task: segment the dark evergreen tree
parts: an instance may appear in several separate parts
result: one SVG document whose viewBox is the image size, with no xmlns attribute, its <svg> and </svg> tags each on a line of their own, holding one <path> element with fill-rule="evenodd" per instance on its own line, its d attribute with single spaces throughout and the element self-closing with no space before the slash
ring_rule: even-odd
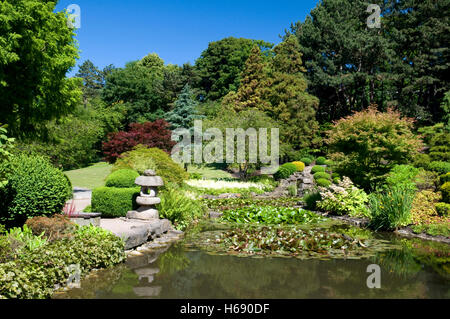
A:
<svg viewBox="0 0 450 319">
<path fill-rule="evenodd" d="M 186 84 L 174 104 L 174 109 L 166 115 L 166 120 L 172 125 L 172 129 L 185 128 L 192 128 L 194 120 L 200 118 L 196 113 L 196 109 L 198 104 L 193 98 L 193 92 L 188 84 Z"/>
</svg>

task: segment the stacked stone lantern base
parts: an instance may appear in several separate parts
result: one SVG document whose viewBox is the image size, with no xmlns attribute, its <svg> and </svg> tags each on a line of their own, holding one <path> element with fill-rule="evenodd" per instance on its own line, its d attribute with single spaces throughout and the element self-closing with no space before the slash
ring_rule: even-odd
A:
<svg viewBox="0 0 450 319">
<path fill-rule="evenodd" d="M 141 191 L 140 196 L 137 197 L 136 202 L 140 207 L 135 211 L 129 211 L 127 214 L 127 218 L 131 219 L 148 220 L 159 219 L 159 215 L 158 210 L 154 207 L 162 201 L 157 196 L 157 186 L 163 186 L 163 181 L 161 177 L 157 176 L 155 172 L 151 170 L 144 171 L 144 176 L 141 176 L 136 179 L 135 183 L 141 187 Z"/>
</svg>

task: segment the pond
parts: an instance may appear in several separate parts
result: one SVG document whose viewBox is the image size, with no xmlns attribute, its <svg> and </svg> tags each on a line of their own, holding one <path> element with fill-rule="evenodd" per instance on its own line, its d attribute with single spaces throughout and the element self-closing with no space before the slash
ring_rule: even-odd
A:
<svg viewBox="0 0 450 319">
<path fill-rule="evenodd" d="M 208 249 L 205 243 L 208 239 L 216 237 L 227 228 L 220 224 L 208 224 L 197 227 L 187 235 L 186 239 L 170 247 L 153 251 L 143 256 L 129 258 L 126 263 L 117 267 L 99 271 L 82 281 L 81 288 L 58 294 L 53 298 L 94 298 L 99 299 L 158 298 L 169 299 L 262 298 L 270 299 L 278 298 L 450 298 L 450 250 L 448 244 L 421 240 L 400 238 L 392 234 L 375 234 L 346 225 L 327 225 L 329 230 L 351 233 L 369 233 L 369 237 L 382 243 L 383 249 L 375 249 L 357 257 L 322 258 L 299 256 L 295 257 L 279 256 L 266 256 L 243 254 L 228 254 L 212 246 Z M 381 288 L 370 289 L 367 285 L 367 279 L 371 274 L 366 271 L 370 264 L 379 264 L 381 271 Z"/>
</svg>

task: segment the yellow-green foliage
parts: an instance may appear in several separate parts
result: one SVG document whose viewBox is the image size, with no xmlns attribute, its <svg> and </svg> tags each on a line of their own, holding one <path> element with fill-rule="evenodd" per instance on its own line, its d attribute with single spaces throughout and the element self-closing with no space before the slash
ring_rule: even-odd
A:
<svg viewBox="0 0 450 319">
<path fill-rule="evenodd" d="M 296 167 L 298 172 L 303 172 L 303 171 L 305 167 L 305 163 L 304 163 L 300 161 L 296 161 L 291 163 L 294 164 Z"/>
<path fill-rule="evenodd" d="M 442 200 L 446 203 L 450 203 L 450 182 L 447 182 L 443 184 L 440 189 L 442 194 Z"/>
<path fill-rule="evenodd" d="M 411 217 L 413 224 L 428 224 L 439 221 L 437 212 L 435 208 L 435 203 L 437 203 L 441 198 L 440 194 L 429 190 L 424 190 L 416 193 L 412 206 L 411 211 Z"/>
<path fill-rule="evenodd" d="M 189 174 L 178 164 L 173 161 L 169 154 L 157 148 L 150 148 L 140 145 L 133 150 L 125 153 L 117 160 L 113 168 L 113 172 L 119 169 L 130 168 L 142 173 L 145 169 L 154 169 L 159 176 L 161 176 L 166 184 L 173 183 L 180 185 L 189 178 Z M 153 162 L 154 166 L 150 167 Z"/>
</svg>

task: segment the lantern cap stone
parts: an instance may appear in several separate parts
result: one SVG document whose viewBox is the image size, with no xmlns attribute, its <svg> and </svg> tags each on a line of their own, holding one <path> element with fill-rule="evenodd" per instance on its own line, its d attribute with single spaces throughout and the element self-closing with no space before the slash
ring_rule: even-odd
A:
<svg viewBox="0 0 450 319">
<path fill-rule="evenodd" d="M 149 169 L 144 171 L 144 176 L 156 176 L 156 172 L 153 170 Z"/>
<path fill-rule="evenodd" d="M 140 176 L 136 178 L 135 183 L 136 184 L 140 186 L 150 187 L 163 186 L 164 184 L 163 179 L 159 176 Z"/>
</svg>

